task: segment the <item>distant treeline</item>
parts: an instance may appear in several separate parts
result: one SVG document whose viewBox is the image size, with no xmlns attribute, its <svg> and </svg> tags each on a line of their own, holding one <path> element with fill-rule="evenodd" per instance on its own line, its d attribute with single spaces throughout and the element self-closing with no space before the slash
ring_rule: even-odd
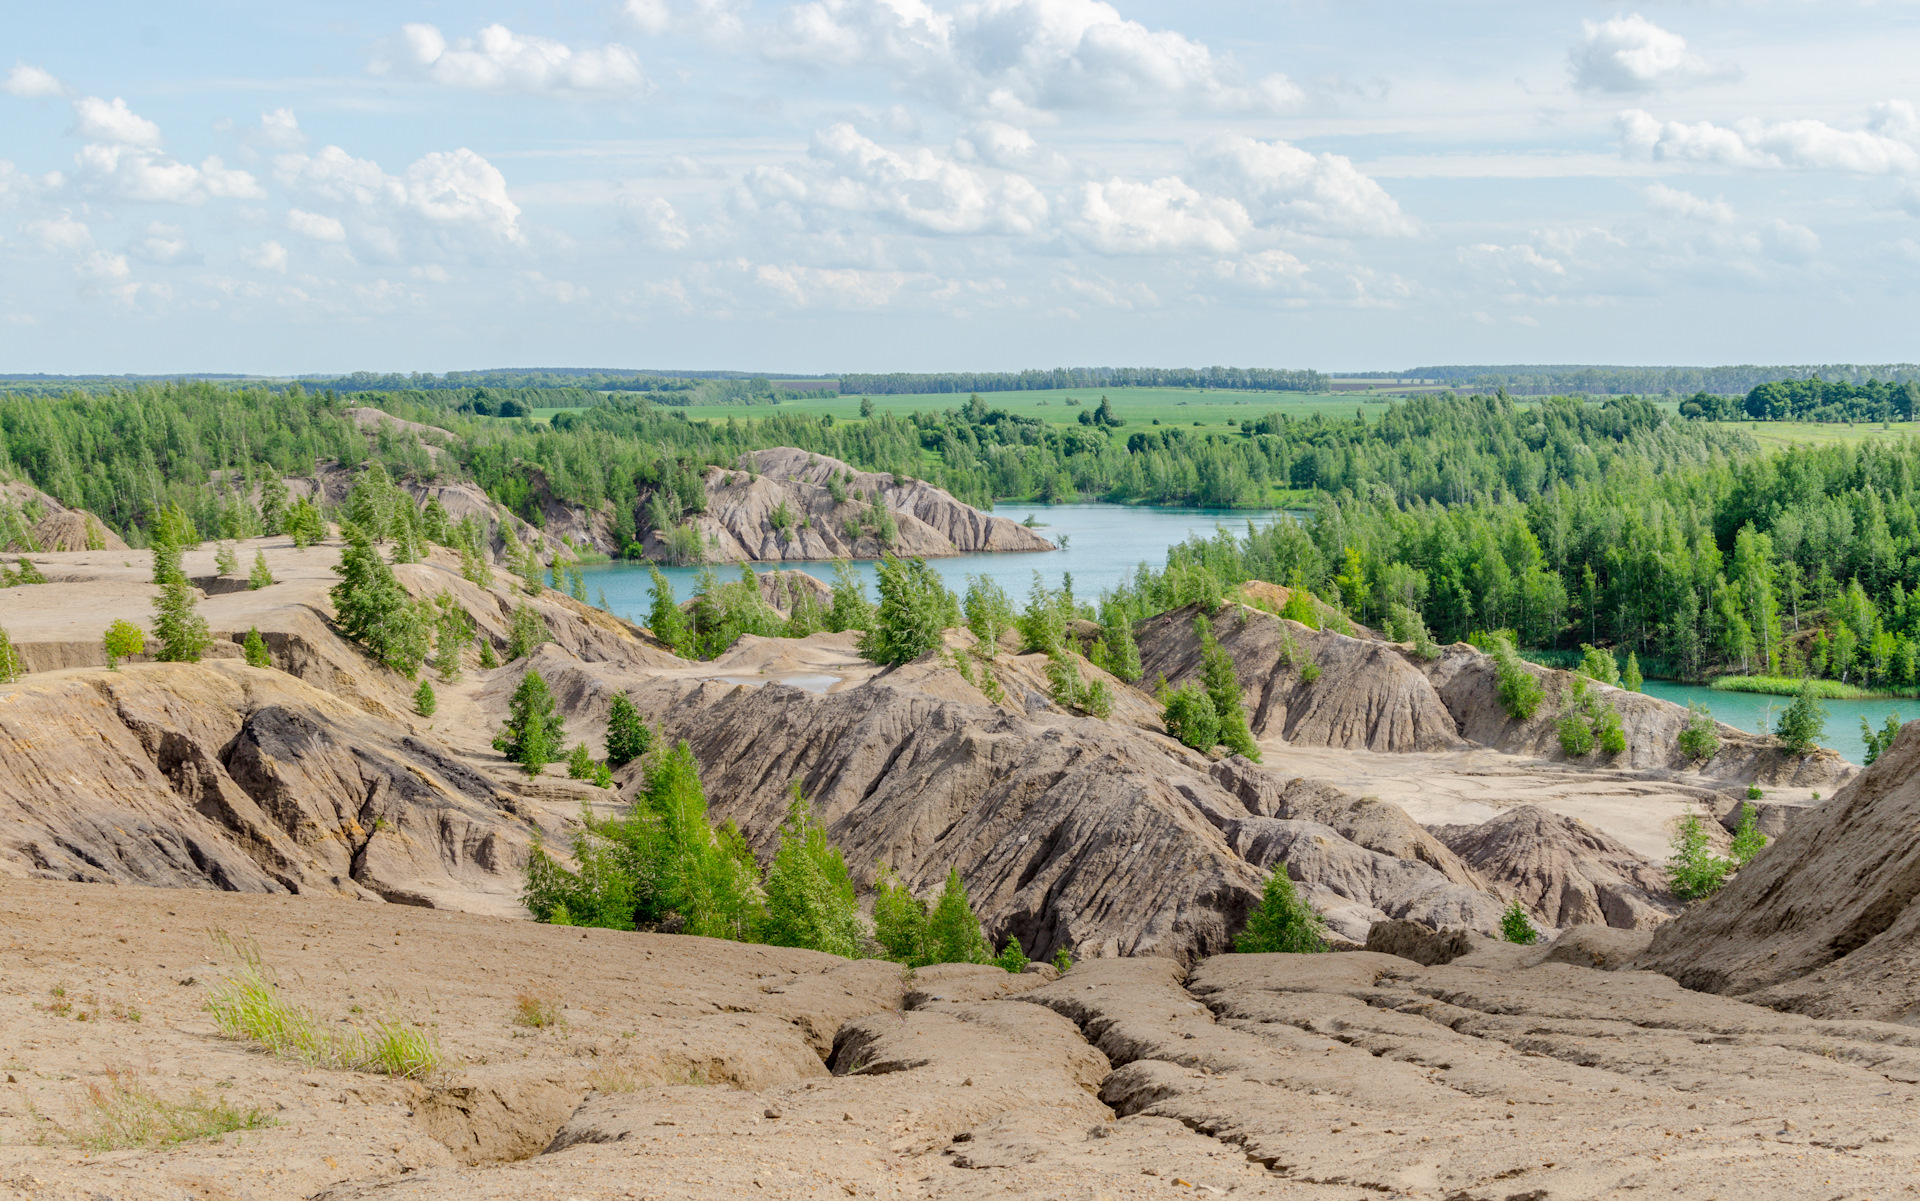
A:
<svg viewBox="0 0 1920 1201">
<path fill-rule="evenodd" d="M 1691 395 L 1698 392 L 1742 396 L 1761 384 L 1779 381 L 1821 380 L 1859 384 L 1872 380 L 1920 381 L 1920 364 L 1898 363 L 1877 365 L 1840 364 L 1783 366 L 1661 367 L 1632 367 L 1593 365 L 1486 365 L 1410 367 L 1400 377 L 1436 379 L 1463 389 L 1491 392 L 1501 389 L 1516 395 L 1584 394 L 1589 395 Z M 1342 378 L 1364 378 L 1359 374 Z"/>
<path fill-rule="evenodd" d="M 1764 383 L 1753 388 L 1744 398 L 1697 393 L 1680 404 L 1681 416 L 1707 420 L 1745 420 L 1833 422 L 1913 420 L 1920 409 L 1920 383 L 1871 380 L 1861 385 L 1812 379 Z"/>
<path fill-rule="evenodd" d="M 307 388 L 346 391 L 428 391 L 485 388 L 578 388 L 590 391 L 650 392 L 689 388 L 699 381 L 719 380 L 736 381 L 764 380 L 770 377 L 752 372 L 697 370 L 671 371 L 599 369 L 499 369 L 482 371 L 449 372 L 443 375 L 357 372 L 335 378 L 302 377 L 300 382 Z M 810 378 L 806 376 L 783 374 L 777 378 L 793 380 Z M 822 378 L 823 388 L 832 382 Z"/>
<path fill-rule="evenodd" d="M 1205 368 L 1121 368 L 1097 367 L 991 373 L 889 374 L 844 373 L 838 378 L 841 395 L 880 395 L 1036 391 L 1101 387 L 1205 388 L 1274 391 L 1322 391 L 1328 380 L 1315 370 L 1213 367 Z"/>
</svg>

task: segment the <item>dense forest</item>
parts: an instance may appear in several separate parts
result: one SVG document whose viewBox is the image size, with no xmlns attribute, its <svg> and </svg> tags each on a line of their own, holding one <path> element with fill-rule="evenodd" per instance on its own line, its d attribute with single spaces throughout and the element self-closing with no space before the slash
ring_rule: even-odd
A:
<svg viewBox="0 0 1920 1201">
<path fill-rule="evenodd" d="M 844 395 L 962 394 L 1106 387 L 1208 388 L 1236 390 L 1317 392 L 1326 390 L 1327 378 L 1313 370 L 1215 367 L 1205 368 L 1101 368 L 1062 368 L 1006 372 L 919 374 L 905 373 L 877 374 L 843 373 L 839 378 L 839 392 Z"/>
<path fill-rule="evenodd" d="M 1714 395 L 1701 391 L 1681 403 L 1680 415 L 1692 419 L 1726 421 L 1730 420 L 1836 422 L 1913 420 L 1920 411 L 1920 382 L 1871 380 L 1861 384 L 1812 379 L 1768 382 L 1754 386 L 1744 397 Z"/>
<path fill-rule="evenodd" d="M 1397 374 L 1402 377 L 1435 379 L 1465 391 L 1495 392 L 1504 389 L 1512 394 L 1529 396 L 1575 394 L 1594 396 L 1638 394 L 1644 395 L 1685 396 L 1698 393 L 1739 396 L 1761 384 L 1775 381 L 1812 380 L 1858 383 L 1881 379 L 1903 382 L 1920 379 L 1920 364 L 1901 363 L 1877 365 L 1839 364 L 1790 366 L 1634 367 L 1587 365 L 1426 366 L 1409 368 Z"/>
</svg>

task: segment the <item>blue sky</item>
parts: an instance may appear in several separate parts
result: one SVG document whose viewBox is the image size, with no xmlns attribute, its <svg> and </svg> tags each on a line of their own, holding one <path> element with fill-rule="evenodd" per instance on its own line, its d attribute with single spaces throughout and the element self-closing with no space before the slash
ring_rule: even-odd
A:
<svg viewBox="0 0 1920 1201">
<path fill-rule="evenodd" d="M 1091 364 L 1244 365 L 1362 369 L 1465 362 L 1727 363 L 1912 360 L 1920 253 L 1920 5 L 1902 0 L 1601 5 L 1538 0 L 1114 3 L 1092 0 L 555 0 L 544 3 L 226 3 L 25 5 L 14 0 L 0 32 L 0 372 L 433 370 L 510 366 L 711 367 L 789 371 L 1001 369 Z"/>
</svg>

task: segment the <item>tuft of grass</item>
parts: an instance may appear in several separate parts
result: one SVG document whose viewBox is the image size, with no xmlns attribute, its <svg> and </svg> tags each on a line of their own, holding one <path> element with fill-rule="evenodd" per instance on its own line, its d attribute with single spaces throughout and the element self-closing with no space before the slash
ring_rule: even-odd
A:
<svg viewBox="0 0 1920 1201">
<path fill-rule="evenodd" d="M 1709 686 L 1715 690 L 1732 691 L 1785 696 L 1798 696 L 1805 681 L 1795 678 L 1768 676 L 1723 676 L 1713 680 Z M 1870 690 L 1832 680 L 1815 678 L 1811 682 L 1815 697 L 1824 700 L 1858 700 L 1883 698 L 1913 694 L 1884 690 Z"/>
<path fill-rule="evenodd" d="M 256 1044 L 276 1056 L 297 1060 L 307 1066 L 360 1071 L 412 1078 L 426 1075 L 439 1065 L 442 1057 L 432 1036 L 391 1013 L 376 1022 L 372 1030 L 337 1030 L 309 1010 L 286 1000 L 257 946 L 249 939 L 236 939 L 216 929 L 213 939 L 237 964 L 227 976 L 211 985 L 205 1007 L 225 1037 Z"/>
<path fill-rule="evenodd" d="M 517 994 L 511 1020 L 514 1025 L 542 1029 L 559 1025 L 561 1021 L 559 1002 L 553 998 L 524 992 Z"/>
<path fill-rule="evenodd" d="M 589 1076 L 589 1086 L 600 1093 L 624 1093 L 637 1091 L 641 1086 L 641 1081 L 631 1065 L 616 1059 L 595 1068 Z"/>
<path fill-rule="evenodd" d="M 74 1127 L 59 1129 L 72 1144 L 93 1151 L 136 1149 L 158 1150 L 181 1143 L 217 1137 L 231 1132 L 259 1129 L 277 1124 L 276 1120 L 258 1107 L 242 1107 L 206 1096 L 197 1090 L 178 1100 L 162 1097 L 128 1073 L 108 1069 L 106 1084 L 89 1083 L 81 1117 Z"/>
</svg>

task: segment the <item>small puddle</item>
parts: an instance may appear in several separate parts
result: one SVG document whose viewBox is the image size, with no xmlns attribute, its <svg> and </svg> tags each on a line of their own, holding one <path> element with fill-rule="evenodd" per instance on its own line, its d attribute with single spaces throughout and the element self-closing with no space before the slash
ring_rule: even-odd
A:
<svg viewBox="0 0 1920 1201">
<path fill-rule="evenodd" d="M 826 693 L 832 687 L 842 681 L 840 676 L 822 673 L 799 673 L 778 676 L 740 675 L 721 675 L 708 678 L 721 682 L 757 687 L 770 683 L 787 684 L 817 693 Z"/>
</svg>

